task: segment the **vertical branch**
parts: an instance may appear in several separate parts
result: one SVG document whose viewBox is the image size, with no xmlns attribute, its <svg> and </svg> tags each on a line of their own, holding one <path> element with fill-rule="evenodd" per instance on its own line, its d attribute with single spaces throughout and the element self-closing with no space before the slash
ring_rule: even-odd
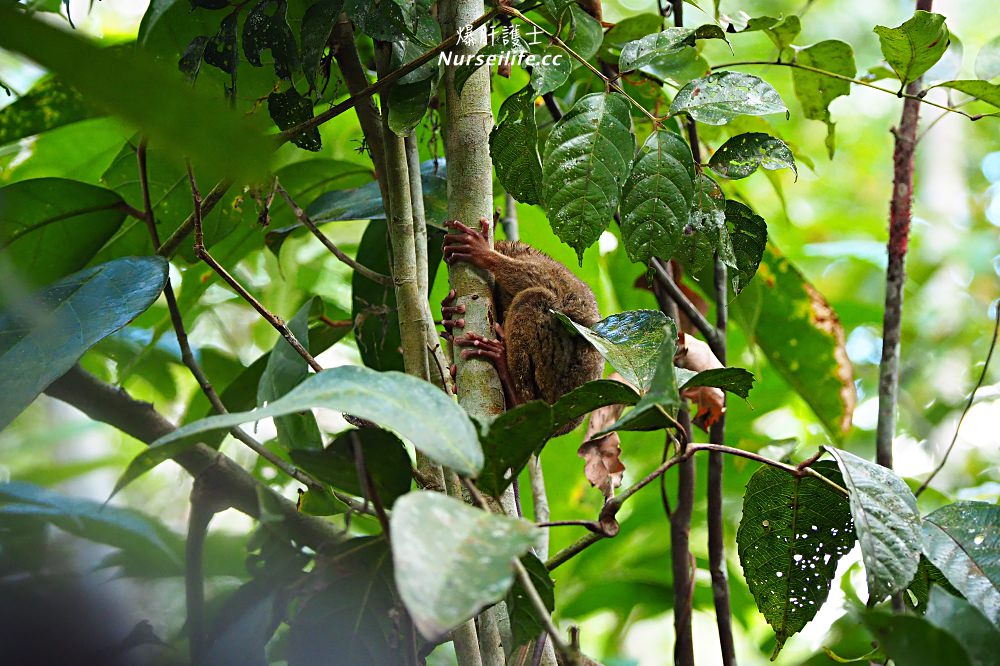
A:
<svg viewBox="0 0 1000 666">
<path fill-rule="evenodd" d="M 906 97 L 903 102 L 903 108 L 899 125 L 892 130 L 895 140 L 893 161 L 894 175 L 889 219 L 888 258 L 883 326 L 882 352 L 879 370 L 878 402 L 878 418 L 876 434 L 876 458 L 878 463 L 891 469 L 893 465 L 892 446 L 896 428 L 903 291 L 905 279 L 905 256 L 907 251 L 911 219 L 914 159 L 920 102 L 916 97 Z M 909 95 L 918 95 L 921 85 L 921 78 L 908 85 L 906 91 Z M 933 0 L 916 0 L 916 10 L 930 11 Z"/>
</svg>

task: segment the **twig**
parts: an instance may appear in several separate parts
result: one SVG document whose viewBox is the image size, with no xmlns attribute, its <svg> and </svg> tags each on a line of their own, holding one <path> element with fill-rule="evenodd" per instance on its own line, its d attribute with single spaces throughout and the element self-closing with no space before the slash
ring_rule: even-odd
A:
<svg viewBox="0 0 1000 666">
<path fill-rule="evenodd" d="M 182 223 L 157 249 L 156 254 L 160 256 L 170 257 L 193 230 L 195 223 L 196 216 L 193 212 Z M 211 212 L 232 185 L 232 181 L 224 180 L 216 184 L 204 198 L 201 204 L 199 221 Z"/>
<path fill-rule="evenodd" d="M 294 201 L 291 196 L 280 184 L 276 177 L 275 182 L 276 191 L 283 197 L 295 216 L 335 257 L 361 275 L 370 280 L 379 284 L 387 286 L 392 284 L 392 279 L 388 276 L 373 270 L 359 263 L 354 259 L 339 249 L 336 244 L 325 235 L 311 219 L 307 213 Z"/>
<path fill-rule="evenodd" d="M 705 338 L 710 347 L 718 344 L 718 335 L 716 329 L 678 287 L 663 262 L 655 257 L 650 263 L 666 292 Z"/>
<path fill-rule="evenodd" d="M 190 497 L 190 508 L 187 538 L 185 544 L 185 577 L 186 623 L 189 641 L 191 664 L 202 664 L 207 644 L 207 638 L 205 626 L 205 611 L 203 557 L 204 545 L 210 523 L 215 514 L 230 507 L 224 497 L 220 497 L 214 483 L 214 472 L 217 468 L 213 465 L 195 477 Z"/>
<path fill-rule="evenodd" d="M 997 341 L 1000 330 L 1000 300 L 995 303 L 996 317 L 991 341 L 982 370 L 956 425 L 953 436 L 945 453 L 941 460 L 928 477 L 914 493 L 917 497 L 928 487 L 930 483 L 945 465 L 956 443 L 963 421 L 973 405 L 976 394 L 984 382 Z"/>
<path fill-rule="evenodd" d="M 201 210 L 202 206 L 201 196 L 193 172 L 189 165 L 188 174 L 194 205 L 194 223 L 193 227 L 195 239 L 194 246 L 195 255 L 216 272 L 237 294 L 251 305 L 269 324 L 277 330 L 299 355 L 303 357 L 313 370 L 320 372 L 323 368 L 294 335 L 284 322 L 278 317 L 269 311 L 254 297 L 223 267 L 213 258 L 204 245 Z"/>
<path fill-rule="evenodd" d="M 386 510 L 379 496 L 372 477 L 367 467 L 364 452 L 357 431 L 351 431 L 350 437 L 355 463 L 366 499 L 365 504 L 369 498 L 374 506 L 375 513 L 382 528 L 384 537 L 388 541 L 390 537 L 389 520 Z"/>
</svg>

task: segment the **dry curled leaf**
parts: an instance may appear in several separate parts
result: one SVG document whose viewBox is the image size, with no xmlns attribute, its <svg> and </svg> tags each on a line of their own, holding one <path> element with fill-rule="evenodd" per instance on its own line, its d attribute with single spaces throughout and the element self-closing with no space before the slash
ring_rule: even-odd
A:
<svg viewBox="0 0 1000 666">
<path fill-rule="evenodd" d="M 675 364 L 680 367 L 697 372 L 725 367 L 712 351 L 708 344 L 681 331 L 678 338 L 678 350 L 675 356 Z M 725 413 L 725 394 L 720 388 L 700 386 L 682 390 L 682 395 L 695 403 L 698 409 L 693 422 L 705 431 Z"/>
<path fill-rule="evenodd" d="M 578 456 L 585 459 L 584 474 L 591 485 L 600 489 L 606 499 L 613 497 L 615 488 L 621 487 L 625 467 L 620 458 L 620 439 L 616 431 L 592 440 L 594 434 L 603 430 L 619 419 L 624 409 L 625 405 L 610 405 L 595 410 L 591 415 L 586 431 L 585 440 L 578 450 Z M 609 378 L 627 384 L 622 376 L 614 372 Z"/>
</svg>

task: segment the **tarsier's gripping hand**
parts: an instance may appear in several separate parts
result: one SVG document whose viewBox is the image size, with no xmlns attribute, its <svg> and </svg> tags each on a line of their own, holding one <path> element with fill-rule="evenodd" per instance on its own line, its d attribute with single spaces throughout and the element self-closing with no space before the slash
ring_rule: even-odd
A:
<svg viewBox="0 0 1000 666">
<path fill-rule="evenodd" d="M 680 332 L 678 342 L 678 350 L 675 356 L 675 364 L 680 367 L 698 372 L 724 367 L 712 351 L 708 344 L 698 339 Z M 694 420 L 697 425 L 707 431 L 725 412 L 725 396 L 721 389 L 713 387 L 695 387 L 683 390 L 683 395 L 694 402 L 698 408 Z"/>
<path fill-rule="evenodd" d="M 446 263 L 464 262 L 488 271 L 490 267 L 490 259 L 494 251 L 489 240 L 489 222 L 484 218 L 479 219 L 480 232 L 475 230 L 456 220 L 445 221 L 445 227 L 458 233 L 450 233 L 445 235 L 444 240 L 443 257 Z"/>
</svg>

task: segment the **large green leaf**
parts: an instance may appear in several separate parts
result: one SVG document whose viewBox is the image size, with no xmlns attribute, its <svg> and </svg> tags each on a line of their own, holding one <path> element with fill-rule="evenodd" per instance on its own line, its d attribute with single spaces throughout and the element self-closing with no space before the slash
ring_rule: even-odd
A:
<svg viewBox="0 0 1000 666">
<path fill-rule="evenodd" d="M 490 604 L 504 597 L 510 587 L 514 577 L 512 560 L 521 556 L 535 545 L 539 532 L 534 526 L 521 520 L 480 511 L 442 493 L 420 491 L 409 493 L 396 502 L 390 521 L 396 584 L 402 599 L 416 627 L 429 640 L 437 639 Z"/>
<path fill-rule="evenodd" d="M 431 98 L 436 90 L 439 73 L 438 59 L 434 58 L 402 77 L 390 87 L 386 96 L 388 101 L 388 126 L 395 134 L 404 135 L 412 131 L 420 122 L 427 110 Z M 419 12 L 415 36 L 392 44 L 392 50 L 389 66 L 390 71 L 397 69 L 423 54 L 429 46 L 441 42 L 441 31 L 438 23 L 429 12 Z"/>
<path fill-rule="evenodd" d="M 499 180 L 505 191 L 519 202 L 532 205 L 541 203 L 542 169 L 537 146 L 537 127 L 535 118 L 534 101 L 538 94 L 528 85 L 510 96 L 502 103 L 498 115 L 498 122 L 491 132 L 489 142 L 491 158 Z"/>
<path fill-rule="evenodd" d="M 734 317 L 762 350 L 769 361 L 807 403 L 831 435 L 839 439 L 849 428 L 856 398 L 852 367 L 846 353 L 844 331 L 837 315 L 825 299 L 788 260 L 769 247 L 764 253 L 757 276 L 733 303 Z"/>
<path fill-rule="evenodd" d="M 283 337 L 279 337 L 268 359 L 257 389 L 257 405 L 262 406 L 280 398 L 298 385 L 309 376 L 309 368 L 307 362 Z M 322 437 L 314 415 L 307 410 L 274 418 L 279 443 L 288 449 L 321 449 L 323 444 Z M 309 331 L 308 324 L 310 312 L 314 305 L 314 299 L 309 299 L 287 324 L 294 336 L 308 349 L 309 345 Z"/>
<path fill-rule="evenodd" d="M 247 119 L 226 107 L 223 101 L 194 89 L 183 82 L 179 74 L 165 69 L 138 51 L 125 56 L 118 52 L 105 49 L 17 10 L 7 2 L 0 6 L 0 47 L 27 56 L 54 74 L 71 81 L 87 101 L 107 110 L 140 128 L 150 139 L 165 147 L 180 160 L 189 158 L 200 166 L 241 179 L 252 180 L 266 170 L 272 143 L 252 127 Z"/>
<path fill-rule="evenodd" d="M 659 32 L 648 34 L 636 40 L 627 42 L 622 46 L 619 61 L 619 69 L 623 73 L 638 69 L 646 65 L 674 56 L 686 47 L 693 46 L 695 42 L 695 29 L 672 27 Z"/>
<path fill-rule="evenodd" d="M 626 44 L 661 30 L 663 26 L 663 17 L 655 13 L 645 13 L 624 18 L 616 23 L 605 35 L 601 46 L 597 53 L 598 57 L 605 62 L 612 64 L 619 63 L 622 50 Z"/>
<path fill-rule="evenodd" d="M 693 201 L 674 256 L 688 271 L 695 274 L 711 263 L 717 253 L 728 264 L 734 264 L 733 252 L 726 222 L 726 200 L 720 186 L 703 172 L 698 174 L 695 180 Z"/>
<path fill-rule="evenodd" d="M 996 647 L 1000 645 L 1000 630 L 993 624 L 977 609 L 964 599 L 953 595 L 936 586 L 930 590 L 928 606 L 924 616 L 931 624 L 946 631 L 959 640 L 962 646 L 969 656 L 972 666 L 989 666 L 997 663 Z"/>
<path fill-rule="evenodd" d="M 594 93 L 582 97 L 551 131 L 546 141 L 542 157 L 543 196 L 546 213 L 553 230 L 559 238 L 574 248 L 581 262 L 584 250 L 596 241 L 609 224 L 619 201 L 622 186 L 635 150 L 635 139 L 631 132 L 631 119 L 628 102 L 618 93 Z"/>
<path fill-rule="evenodd" d="M 542 95 L 555 91 L 568 80 L 573 68 L 573 62 L 562 48 L 554 46 L 539 46 L 537 50 L 538 64 L 533 67 L 530 80 L 530 84 L 537 94 Z"/>
<path fill-rule="evenodd" d="M 609 316 L 590 327 L 576 323 L 561 313 L 555 314 L 571 332 L 579 333 L 620 373 L 627 382 L 636 387 L 643 393 L 649 389 L 658 361 L 660 347 L 669 336 L 669 331 L 673 325 L 673 321 L 659 310 L 633 310 Z"/>
<path fill-rule="evenodd" d="M 809 119 L 823 121 L 827 126 L 826 144 L 829 157 L 833 157 L 835 146 L 835 127 L 829 112 L 829 104 L 838 97 L 850 94 L 851 82 L 799 68 L 793 68 L 792 73 L 795 93 L 802 107 L 804 116 Z M 857 74 L 852 47 L 848 44 L 838 40 L 826 40 L 796 51 L 796 63 L 852 78 Z"/>
<path fill-rule="evenodd" d="M 392 554 L 384 538 L 356 537 L 324 551 L 310 582 L 315 586 L 323 585 L 316 593 L 307 598 L 289 622 L 286 652 L 289 666 L 353 666 L 359 664 L 378 664 L 382 666 L 403 666 L 412 663 L 412 656 L 396 642 L 412 630 L 408 619 L 399 613 L 397 595 L 393 578 Z"/>
<path fill-rule="evenodd" d="M 923 551 L 926 556 L 965 597 L 971 603 L 996 625 L 1000 627 L 1000 506 L 981 502 L 961 501 L 938 509 L 924 518 L 923 527 Z"/>
<path fill-rule="evenodd" d="M 120 227 L 125 217 L 123 210 L 124 202 L 115 192 L 76 181 L 56 178 L 44 178 L 17 182 L 0 189 L 0 257 L 4 261 L 5 285 L 0 290 L 0 305 L 17 297 L 17 290 L 33 290 L 83 268 Z"/>
<path fill-rule="evenodd" d="M 695 167 L 690 149 L 682 137 L 661 128 L 650 135 L 635 156 L 630 173 L 624 184 L 620 209 L 622 237 L 629 257 L 633 262 L 647 264 L 653 257 L 672 258 L 686 225 L 694 196 Z"/>
<path fill-rule="evenodd" d="M 826 450 L 836 458 L 846 487 L 849 492 L 850 506 L 865 566 L 870 603 L 877 603 L 906 588 L 916 574 L 922 546 L 920 518 L 915 497 L 903 481 L 889 469 L 843 450 L 827 446 Z"/>
<path fill-rule="evenodd" d="M 879 37 L 882 52 L 890 66 L 904 85 L 919 78 L 938 61 L 948 48 L 949 32 L 943 15 L 917 10 L 911 18 L 896 28 L 877 26 L 873 30 Z"/>
<path fill-rule="evenodd" d="M 756 274 L 767 244 L 767 226 L 764 219 L 743 203 L 733 200 L 726 200 L 725 217 L 734 260 L 730 276 L 734 291 L 737 295 L 747 286 Z"/>
<path fill-rule="evenodd" d="M 741 179 L 750 175 L 760 167 L 770 170 L 790 168 L 797 174 L 794 157 L 788 146 L 781 140 L 764 133 L 755 132 L 737 135 L 726 141 L 710 158 L 709 167 L 720 176 L 731 179 Z"/>
<path fill-rule="evenodd" d="M 978 80 L 955 80 L 942 83 L 936 87 L 941 87 L 953 89 L 987 103 L 995 107 L 1000 108 L 1000 85 Z"/>
<path fill-rule="evenodd" d="M 737 534 L 738 553 L 748 585 L 760 611 L 775 631 L 776 641 L 772 661 L 788 638 L 799 631 L 814 617 L 827 598 L 840 558 L 852 549 L 855 539 L 848 499 L 827 484 L 810 476 L 798 477 L 771 466 L 761 466 L 747 484 L 743 505 L 743 514 Z M 813 465 L 813 469 L 838 484 L 843 481 L 834 462 L 821 461 Z"/>
<path fill-rule="evenodd" d="M 120 259 L 73 274 L 51 285 L 41 292 L 12 304 L 0 316 L 0 393 L 5 397 L 0 404 L 0 429 L 4 428 L 52 382 L 68 371 L 89 348 L 145 311 L 158 298 L 167 278 L 167 262 L 158 256 Z"/>
<path fill-rule="evenodd" d="M 947 631 L 936 626 L 923 617 L 904 615 L 870 610 L 862 614 L 863 622 L 876 640 L 880 649 L 890 658 L 895 666 L 927 666 L 931 664 L 946 664 L 950 666 L 972 666 L 967 654 L 961 643 Z"/>
<path fill-rule="evenodd" d="M 429 383 L 399 372 L 378 372 L 359 366 L 341 366 L 312 375 L 284 396 L 259 409 L 209 417 L 184 426 L 158 440 L 135 458 L 117 482 L 115 492 L 161 462 L 176 455 L 193 444 L 192 435 L 229 428 L 265 418 L 286 415 L 306 409 L 324 408 L 345 412 L 389 429 L 410 441 L 419 450 L 437 462 L 465 475 L 475 475 L 482 466 L 483 454 L 473 425 L 463 410 L 444 393 Z"/>
<path fill-rule="evenodd" d="M 787 109 L 779 94 L 771 85 L 759 78 L 751 75 L 723 70 L 690 82 L 677 93 L 670 107 L 670 114 L 686 113 L 699 122 L 711 125 L 723 125 L 741 115 L 764 115 L 774 113 L 786 113 Z"/>
<path fill-rule="evenodd" d="M 674 361 L 676 350 L 677 331 L 673 320 L 667 319 L 663 326 L 664 336 L 652 360 L 657 364 L 648 388 L 633 409 L 627 412 L 613 424 L 602 431 L 600 435 L 615 430 L 643 430 L 663 428 L 673 423 L 681 403 Z"/>
<path fill-rule="evenodd" d="M 71 123 L 86 119 L 97 115 L 94 109 L 87 104 L 77 90 L 58 77 L 48 76 L 43 78 L 15 102 L 0 110 L 0 145 L 8 144 L 23 138 L 32 136 Z"/>
</svg>

